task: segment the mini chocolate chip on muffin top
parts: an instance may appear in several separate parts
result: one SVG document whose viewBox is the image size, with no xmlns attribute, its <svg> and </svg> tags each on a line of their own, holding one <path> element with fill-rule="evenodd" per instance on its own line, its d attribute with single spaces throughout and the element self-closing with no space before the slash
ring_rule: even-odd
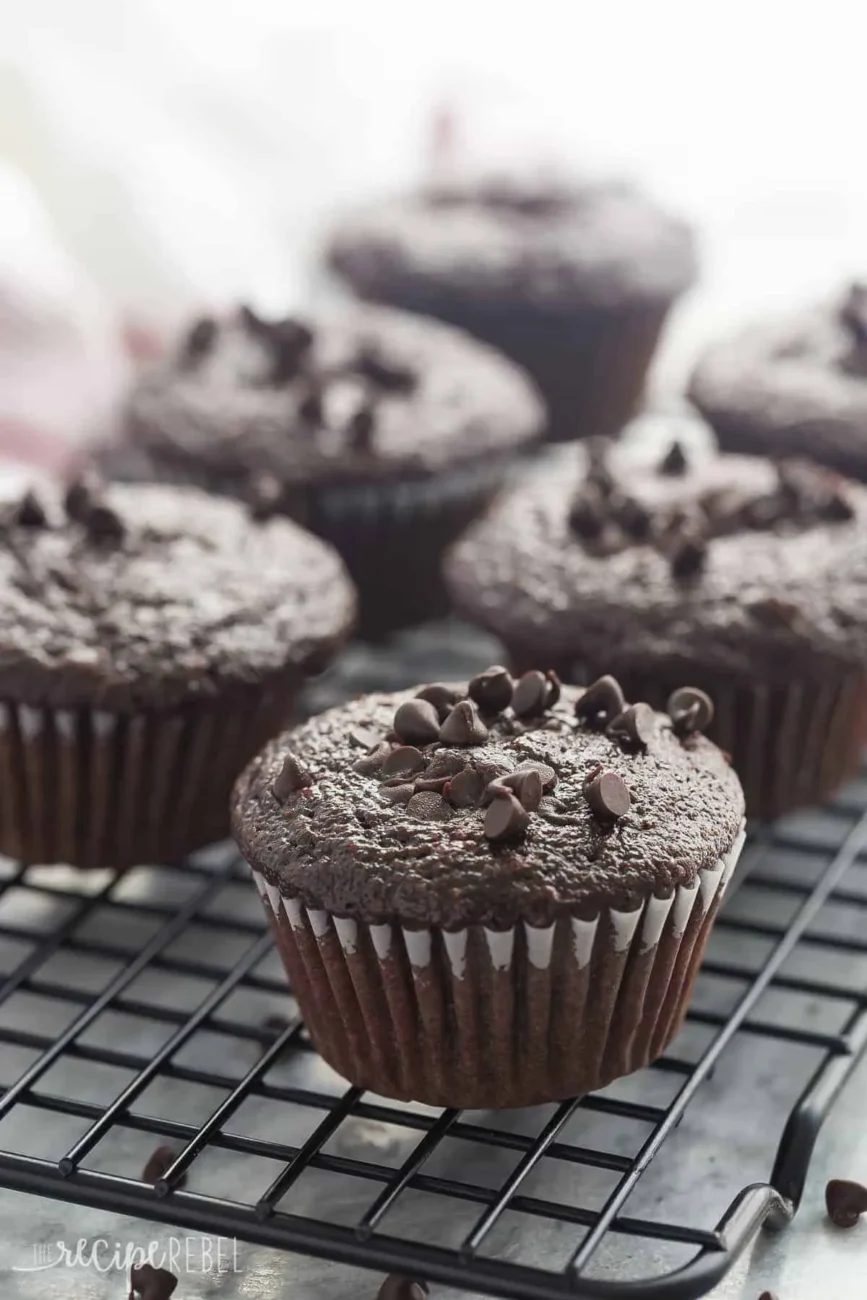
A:
<svg viewBox="0 0 867 1300">
<path fill-rule="evenodd" d="M 690 381 L 690 396 L 713 426 L 722 446 L 736 452 L 777 456 L 808 456 L 852 477 L 867 480 L 867 284 L 855 281 L 832 300 L 806 310 L 751 324 L 712 344 L 700 360 Z"/>
<path fill-rule="evenodd" d="M 586 691 L 562 687 L 554 674 L 532 671 L 515 681 L 498 665 L 463 686 L 437 684 L 409 693 L 367 696 L 323 714 L 270 744 L 239 779 L 234 796 L 233 831 L 243 854 L 285 896 L 371 923 L 388 920 L 453 928 L 476 923 L 503 930 L 520 919 L 542 926 L 567 913 L 594 915 L 603 904 L 631 908 L 653 891 L 664 897 L 730 852 L 744 815 L 741 787 L 722 753 L 699 733 L 713 711 L 704 693 L 685 689 L 671 703 L 671 716 L 624 700 L 616 682 L 608 678 Z"/>
<path fill-rule="evenodd" d="M 262 684 L 271 676 L 302 675 L 324 665 L 349 633 L 356 599 L 337 553 L 287 520 L 258 523 L 242 505 L 192 490 L 152 486 L 105 486 L 90 476 L 74 483 L 66 490 L 44 483 L 0 507 L 0 701 L 130 711 L 138 707 L 159 709 L 216 696 L 226 687 Z"/>
</svg>

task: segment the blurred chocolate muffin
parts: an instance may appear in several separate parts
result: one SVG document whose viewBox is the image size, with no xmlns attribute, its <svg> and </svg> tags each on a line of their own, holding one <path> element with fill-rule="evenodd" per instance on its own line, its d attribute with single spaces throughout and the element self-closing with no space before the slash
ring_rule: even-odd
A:
<svg viewBox="0 0 867 1300">
<path fill-rule="evenodd" d="M 591 680 L 606 668 L 616 674 L 628 696 L 662 706 L 684 679 L 709 693 L 717 708 L 709 733 L 733 757 L 752 816 L 769 817 L 828 796 L 857 768 L 867 725 L 867 491 L 809 463 L 720 455 L 696 422 L 670 423 L 667 447 L 660 451 L 658 421 L 643 420 L 617 445 L 590 443 L 512 493 L 456 545 L 447 561 L 447 582 L 460 609 L 502 639 L 517 667 L 530 665 L 542 651 L 564 679 Z"/>
<path fill-rule="evenodd" d="M 861 481 L 867 480 L 867 285 L 855 282 L 836 298 L 815 308 L 752 324 L 711 345 L 696 367 L 690 383 L 690 397 L 713 426 L 722 447 L 735 452 L 779 457 L 804 455 Z"/>
<path fill-rule="evenodd" d="M 695 279 L 696 263 L 692 237 L 687 227 L 627 185 L 527 176 L 507 178 L 477 178 L 434 187 L 349 213 L 327 244 L 328 262 L 359 296 L 436 317 L 465 329 L 512 357 L 534 378 L 549 407 L 548 436 L 556 441 L 617 432 L 638 406 L 650 362 L 670 306 Z"/>
<path fill-rule="evenodd" d="M 440 573 L 442 551 L 496 494 L 519 453 L 539 434 L 542 407 L 529 382 L 510 362 L 458 331 L 391 310 L 358 306 L 308 321 L 292 318 L 267 322 L 246 308 L 227 320 L 198 320 L 174 355 L 138 383 L 128 401 L 123 443 L 100 450 L 98 462 L 112 477 L 180 482 L 247 499 L 257 514 L 286 513 L 332 543 L 341 553 L 360 591 L 362 630 L 373 635 L 442 612 L 446 603 Z"/>
</svg>

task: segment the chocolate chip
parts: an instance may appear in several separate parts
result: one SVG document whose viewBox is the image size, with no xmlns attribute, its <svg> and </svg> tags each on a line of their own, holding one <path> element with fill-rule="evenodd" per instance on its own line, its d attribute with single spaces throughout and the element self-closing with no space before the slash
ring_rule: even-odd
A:
<svg viewBox="0 0 867 1300">
<path fill-rule="evenodd" d="M 677 579 L 688 579 L 696 576 L 703 570 L 707 557 L 707 544 L 704 538 L 697 534 L 684 534 L 677 538 L 671 548 L 669 555 L 672 575 Z"/>
<path fill-rule="evenodd" d="M 838 1179 L 832 1179 L 826 1184 L 825 1199 L 828 1216 L 835 1226 L 848 1229 L 856 1225 L 861 1215 L 867 1211 L 867 1187 L 855 1181 Z"/>
<path fill-rule="evenodd" d="M 535 812 L 540 805 L 543 793 L 543 785 L 541 775 L 535 769 L 525 768 L 509 774 L 501 779 L 501 784 L 507 788 L 513 790 L 516 797 L 524 808 L 529 812 Z"/>
<path fill-rule="evenodd" d="M 178 1152 L 168 1146 L 164 1145 L 155 1149 L 147 1160 L 141 1175 L 141 1181 L 154 1184 L 161 1179 L 177 1157 Z M 186 1174 L 183 1174 L 175 1186 L 182 1187 L 186 1184 Z"/>
<path fill-rule="evenodd" d="M 498 714 L 508 708 L 512 701 L 514 685 L 511 675 L 506 668 L 500 665 L 494 665 L 471 679 L 468 688 L 468 695 L 479 707 L 483 713 Z"/>
<path fill-rule="evenodd" d="M 365 775 L 372 775 L 379 771 L 388 757 L 393 751 L 391 746 L 386 742 L 382 742 L 370 748 L 370 752 L 355 762 L 352 770 Z"/>
<path fill-rule="evenodd" d="M 429 1290 L 428 1284 L 423 1280 L 401 1275 L 389 1275 L 381 1285 L 376 1300 L 425 1300 Z"/>
<path fill-rule="evenodd" d="M 187 333 L 181 348 L 182 359 L 189 363 L 199 361 L 212 351 L 218 335 L 218 324 L 212 317 L 202 317 L 193 324 Z"/>
<path fill-rule="evenodd" d="M 130 1300 L 168 1300 L 173 1295 L 179 1279 L 168 1270 L 154 1268 L 149 1262 L 130 1268 Z"/>
<path fill-rule="evenodd" d="M 562 691 L 562 684 L 556 672 L 552 670 L 548 670 L 545 674 L 545 678 L 548 685 L 545 700 L 545 709 L 552 709 L 559 701 Z"/>
<path fill-rule="evenodd" d="M 551 791 L 556 787 L 558 779 L 557 775 L 553 768 L 544 763 L 533 761 L 531 762 L 523 763 L 520 770 L 523 771 L 531 769 L 539 773 L 542 782 L 543 788 L 546 793 Z"/>
<path fill-rule="evenodd" d="M 777 597 L 769 597 L 752 602 L 748 607 L 750 613 L 761 623 L 768 627 L 793 627 L 800 618 L 800 611 L 795 604 Z"/>
<path fill-rule="evenodd" d="M 317 386 L 310 388 L 300 401 L 297 408 L 299 417 L 308 424 L 320 424 L 323 420 L 323 400 L 321 388 Z"/>
<path fill-rule="evenodd" d="M 840 309 L 840 319 L 852 337 L 856 344 L 860 346 L 867 345 L 867 285 L 856 282 L 851 285 L 848 290 Z"/>
<path fill-rule="evenodd" d="M 404 804 L 408 803 L 416 792 L 415 784 L 402 782 L 395 784 L 387 783 L 381 787 L 381 794 L 389 801 L 393 803 Z"/>
<path fill-rule="evenodd" d="M 487 839 L 497 842 L 515 839 L 521 836 L 529 824 L 529 814 L 515 796 L 506 790 L 490 803 L 484 821 L 484 833 Z"/>
<path fill-rule="evenodd" d="M 280 509 L 283 501 L 284 489 L 281 483 L 275 476 L 268 474 L 263 474 L 255 477 L 250 485 L 247 495 L 249 512 L 252 519 L 259 521 L 264 521 L 274 516 Z"/>
<path fill-rule="evenodd" d="M 85 527 L 89 538 L 93 541 L 98 542 L 119 543 L 125 535 L 125 527 L 118 513 L 105 503 L 95 501 L 86 512 Z"/>
<path fill-rule="evenodd" d="M 449 820 L 451 811 L 441 795 L 432 791 L 423 791 L 412 796 L 407 805 L 407 811 L 412 815 L 422 820 L 439 821 Z"/>
<path fill-rule="evenodd" d="M 439 737 L 443 743 L 458 745 L 480 745 L 486 742 L 489 734 L 487 728 L 480 718 L 475 704 L 469 700 L 463 700 L 454 706 L 440 728 Z"/>
<path fill-rule="evenodd" d="M 656 734 L 656 720 L 654 711 L 648 704 L 641 702 L 629 706 L 608 724 L 607 733 L 611 737 L 645 749 Z"/>
<path fill-rule="evenodd" d="M 631 804 L 631 795 L 625 782 L 615 771 L 603 770 L 596 772 L 585 786 L 584 791 L 586 799 L 595 815 L 602 821 L 614 821 L 624 816 L 628 811 Z"/>
<path fill-rule="evenodd" d="M 416 698 L 426 701 L 434 706 L 441 722 L 442 722 L 457 702 L 463 697 L 463 693 L 459 692 L 452 687 L 439 683 L 433 683 L 420 689 L 416 694 Z"/>
<path fill-rule="evenodd" d="M 671 718 L 675 734 L 683 736 L 699 731 L 705 731 L 712 721 L 714 714 L 713 702 L 704 691 L 693 687 L 682 687 L 672 693 L 668 699 L 666 710 Z"/>
<path fill-rule="evenodd" d="M 373 448 L 376 419 L 374 409 L 368 404 L 360 407 L 352 414 L 348 422 L 347 429 L 351 446 L 354 450 L 368 452 Z"/>
<path fill-rule="evenodd" d="M 650 512 L 635 499 L 626 497 L 616 513 L 616 521 L 632 540 L 639 541 L 643 540 L 651 534 L 652 520 Z"/>
<path fill-rule="evenodd" d="M 100 496 L 104 487 L 102 480 L 93 470 L 88 470 L 76 479 L 67 487 L 64 497 L 64 508 L 69 519 L 77 522 L 84 523 L 92 505 Z"/>
<path fill-rule="evenodd" d="M 544 712 L 550 688 L 550 684 L 544 673 L 537 670 L 530 670 L 522 675 L 515 684 L 512 701 L 512 708 L 517 717 L 531 717 L 540 715 Z"/>
<path fill-rule="evenodd" d="M 679 441 L 675 440 L 670 447 L 658 465 L 658 473 L 668 476 L 681 476 L 685 474 L 688 468 L 688 461 L 682 446 Z"/>
<path fill-rule="evenodd" d="M 599 730 L 603 730 L 613 719 L 622 713 L 625 707 L 625 697 L 619 684 L 613 676 L 606 674 L 596 680 L 584 691 L 575 704 L 575 713 L 578 719 Z"/>
<path fill-rule="evenodd" d="M 34 489 L 28 489 L 17 503 L 13 505 L 9 517 L 11 524 L 27 528 L 45 528 L 48 521 L 46 511 Z"/>
<path fill-rule="evenodd" d="M 485 788 L 485 781 L 481 774 L 473 768 L 466 767 L 451 778 L 443 795 L 455 806 L 461 808 L 476 807 L 481 801 Z"/>
<path fill-rule="evenodd" d="M 379 743 L 373 732 L 358 728 L 351 728 L 348 733 L 348 738 L 353 745 L 366 751 L 371 752 L 377 747 Z"/>
<path fill-rule="evenodd" d="M 403 775 L 413 775 L 423 770 L 426 765 L 426 760 L 419 750 L 413 746 L 405 745 L 392 750 L 381 766 L 381 774 L 385 778 Z"/>
<path fill-rule="evenodd" d="M 401 704 L 396 711 L 393 724 L 395 731 L 401 741 L 416 744 L 428 744 L 437 740 L 440 732 L 440 724 L 437 710 L 430 702 L 416 698 Z"/>
<path fill-rule="evenodd" d="M 820 517 L 826 522 L 846 522 L 855 517 L 855 510 L 851 502 L 841 490 L 835 490 L 823 504 L 820 511 Z"/>
<path fill-rule="evenodd" d="M 359 352 L 353 367 L 354 371 L 382 390 L 394 393 L 410 393 L 417 385 L 417 376 L 409 367 L 391 359 L 386 359 L 375 347 L 368 347 Z"/>
<path fill-rule="evenodd" d="M 280 772 L 272 784 L 272 793 L 279 802 L 286 802 L 291 795 L 311 785 L 312 779 L 309 773 L 300 764 L 294 755 L 289 753 L 284 760 Z"/>
<path fill-rule="evenodd" d="M 596 540 L 602 534 L 606 521 L 606 512 L 603 505 L 597 497 L 580 492 L 572 501 L 569 509 L 568 520 L 571 529 L 581 538 L 586 541 Z"/>
<path fill-rule="evenodd" d="M 442 794 L 452 778 L 444 775 L 437 777 L 433 777 L 425 775 L 417 778 L 415 782 L 415 789 L 418 791 L 433 791 Z"/>
<path fill-rule="evenodd" d="M 759 1296 L 759 1300 L 778 1300 L 776 1294 L 769 1291 L 765 1291 Z"/>
</svg>

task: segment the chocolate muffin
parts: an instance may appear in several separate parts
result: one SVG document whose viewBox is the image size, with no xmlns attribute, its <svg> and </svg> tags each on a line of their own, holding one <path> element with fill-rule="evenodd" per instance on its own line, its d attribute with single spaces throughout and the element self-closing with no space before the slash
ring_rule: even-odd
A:
<svg viewBox="0 0 867 1300">
<path fill-rule="evenodd" d="M 199 320 L 175 355 L 138 384 L 128 402 L 126 444 L 102 451 L 100 463 L 112 477 L 177 481 L 251 500 L 258 511 L 286 513 L 332 543 L 341 553 L 360 590 L 362 630 L 375 635 L 444 611 L 445 595 L 440 576 L 442 550 L 491 501 L 518 454 L 539 432 L 543 412 L 530 384 L 510 363 L 455 330 L 383 309 L 356 307 L 311 321 L 264 321 L 246 308 L 225 321 Z"/>
<path fill-rule="evenodd" d="M 235 777 L 256 750 L 285 724 L 296 690 L 307 675 L 322 668 L 344 641 L 353 620 L 355 596 L 339 558 L 329 547 L 287 521 L 256 522 L 241 505 L 194 491 L 155 486 L 102 486 L 84 478 L 64 491 L 44 484 L 2 507 L 0 525 L 0 853 L 25 862 L 124 867 L 137 862 L 167 862 L 227 834 L 229 796 Z"/>
<path fill-rule="evenodd" d="M 564 679 L 591 680 L 605 667 L 617 674 L 629 695 L 659 705 L 685 679 L 713 695 L 717 717 L 710 734 L 734 758 L 751 815 L 767 818 L 829 796 L 858 766 L 867 713 L 867 491 L 807 463 L 720 455 L 698 422 L 663 423 L 670 442 L 661 453 L 658 420 L 639 421 L 617 447 L 603 442 L 579 449 L 511 495 L 456 545 L 447 562 L 447 578 L 455 600 L 466 613 L 500 637 L 518 668 L 543 651 Z"/>
<path fill-rule="evenodd" d="M 743 797 L 737 778 L 720 752 L 697 730 L 711 706 L 700 692 L 681 690 L 669 718 L 640 703 L 627 706 L 617 683 L 607 677 L 585 692 L 561 687 L 554 674 L 531 670 L 517 681 L 496 665 L 462 686 L 434 684 L 409 693 L 370 695 L 327 712 L 269 744 L 239 778 L 233 799 L 233 832 L 263 898 L 286 969 L 315 1044 L 330 1065 L 359 1087 L 436 1106 L 513 1107 L 552 1101 L 598 1088 L 659 1056 L 679 1028 L 716 909 L 743 842 Z"/>
<path fill-rule="evenodd" d="M 638 405 L 649 365 L 671 305 L 696 278 L 695 254 L 690 230 L 628 185 L 525 175 L 511 178 L 476 178 L 442 184 L 349 214 L 330 240 L 327 259 L 358 295 L 442 319 L 469 331 L 514 359 L 535 379 L 549 407 L 548 437 L 557 441 L 617 432 Z"/>
<path fill-rule="evenodd" d="M 747 327 L 710 346 L 691 377 L 690 397 L 714 427 L 722 447 L 731 451 L 775 457 L 806 456 L 859 480 L 867 480 L 867 285 L 855 283 L 833 302 Z"/>
</svg>

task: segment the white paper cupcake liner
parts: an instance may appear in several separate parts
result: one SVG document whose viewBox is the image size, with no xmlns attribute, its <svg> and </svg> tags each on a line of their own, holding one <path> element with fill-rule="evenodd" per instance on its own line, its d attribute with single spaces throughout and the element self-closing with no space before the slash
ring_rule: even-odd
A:
<svg viewBox="0 0 867 1300">
<path fill-rule="evenodd" d="M 247 689 L 237 698 L 164 711 L 130 715 L 101 710 L 54 709 L 0 701 L 0 853 L 26 863 L 66 863 L 82 867 L 124 867 L 141 862 L 168 862 L 227 835 L 229 800 L 233 781 L 248 760 L 288 720 L 294 691 L 272 686 Z"/>
<path fill-rule="evenodd" d="M 302 905 L 253 871 L 291 983 L 313 1040 L 328 1063 L 352 1083 L 392 1097 L 461 1108 L 516 1107 L 587 1093 L 649 1063 L 663 1051 L 681 1025 L 713 919 L 744 843 L 743 829 L 730 850 L 689 887 L 683 885 L 666 898 L 652 897 L 635 910 L 602 909 L 592 920 L 568 915 L 541 929 L 524 923 L 502 932 L 475 925 L 455 932 L 367 924 Z"/>
</svg>

